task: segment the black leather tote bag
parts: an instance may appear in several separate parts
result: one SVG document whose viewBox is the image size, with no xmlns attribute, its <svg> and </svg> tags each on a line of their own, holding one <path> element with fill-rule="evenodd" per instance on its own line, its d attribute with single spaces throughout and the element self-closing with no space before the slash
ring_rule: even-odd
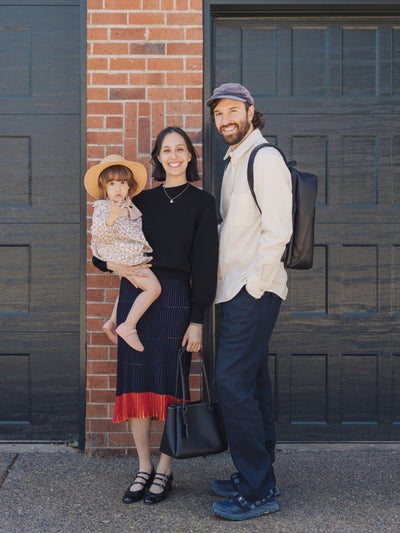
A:
<svg viewBox="0 0 400 533">
<path fill-rule="evenodd" d="M 181 382 L 183 399 L 181 404 L 176 402 L 168 407 L 167 415 L 160 447 L 161 452 L 178 459 L 205 456 L 222 452 L 226 450 L 228 446 L 219 407 L 217 401 L 211 402 L 209 386 L 203 357 L 200 353 L 203 372 L 203 380 L 207 398 L 191 402 L 186 400 L 186 393 L 182 357 L 185 352 L 185 347 L 179 349 L 177 357 L 177 366 L 175 398 L 177 394 L 179 378 Z"/>
</svg>

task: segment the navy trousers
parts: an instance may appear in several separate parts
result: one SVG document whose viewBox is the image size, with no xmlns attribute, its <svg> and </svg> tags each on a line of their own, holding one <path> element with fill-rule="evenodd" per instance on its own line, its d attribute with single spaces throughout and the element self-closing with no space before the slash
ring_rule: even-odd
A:
<svg viewBox="0 0 400 533">
<path fill-rule="evenodd" d="M 217 388 L 232 460 L 239 474 L 240 484 L 240 493 L 249 501 L 254 501 L 268 494 L 270 485 L 274 478 L 273 468 L 276 439 L 273 398 L 268 368 L 268 344 L 276 322 L 282 300 L 277 295 L 267 292 L 259 299 L 253 298 L 244 288 L 231 300 L 222 304 L 223 313 L 216 365 Z"/>
</svg>

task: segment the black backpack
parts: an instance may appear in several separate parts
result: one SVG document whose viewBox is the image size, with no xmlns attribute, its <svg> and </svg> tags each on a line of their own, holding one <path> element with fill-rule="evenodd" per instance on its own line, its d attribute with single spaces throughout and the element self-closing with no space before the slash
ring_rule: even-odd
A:
<svg viewBox="0 0 400 533">
<path fill-rule="evenodd" d="M 255 147 L 252 151 L 249 158 L 247 171 L 248 183 L 253 197 L 258 208 L 261 214 L 261 209 L 258 203 L 254 190 L 254 175 L 253 171 L 254 161 L 257 151 L 264 147 L 271 147 L 279 151 L 283 158 L 291 174 L 292 186 L 292 210 L 293 232 L 290 240 L 286 247 L 282 260 L 287 268 L 298 269 L 304 270 L 312 268 L 313 262 L 314 232 L 315 210 L 315 202 L 317 194 L 318 181 L 316 175 L 298 171 L 295 167 L 296 161 L 288 162 L 282 150 L 275 146 L 268 143 L 264 143 Z"/>
</svg>

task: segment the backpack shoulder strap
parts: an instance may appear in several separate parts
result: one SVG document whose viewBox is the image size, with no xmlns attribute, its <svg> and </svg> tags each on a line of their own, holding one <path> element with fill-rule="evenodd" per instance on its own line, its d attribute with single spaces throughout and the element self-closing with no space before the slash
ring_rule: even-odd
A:
<svg viewBox="0 0 400 533">
<path fill-rule="evenodd" d="M 247 169 L 247 177 L 249 188 L 258 209 L 260 213 L 262 212 L 256 197 L 254 189 L 254 160 L 256 155 L 258 151 L 264 147 L 273 146 L 268 143 L 262 143 L 262 144 L 255 146 L 252 150 L 249 157 Z"/>
<path fill-rule="evenodd" d="M 255 194 L 254 187 L 254 160 L 256 155 L 258 151 L 264 147 L 268 147 L 276 149 L 280 153 L 283 158 L 286 165 L 289 169 L 297 163 L 295 161 L 288 163 L 288 162 L 284 153 L 281 149 L 276 146 L 269 143 L 262 143 L 262 144 L 255 146 L 250 154 L 248 162 L 247 173 L 247 177 L 250 191 L 257 206 L 261 214 L 261 209 L 259 205 Z"/>
</svg>

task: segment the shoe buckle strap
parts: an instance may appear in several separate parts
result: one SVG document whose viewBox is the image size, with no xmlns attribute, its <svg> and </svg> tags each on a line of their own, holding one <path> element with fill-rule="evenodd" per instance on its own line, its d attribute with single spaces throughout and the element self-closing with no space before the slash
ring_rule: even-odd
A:
<svg viewBox="0 0 400 533">
<path fill-rule="evenodd" d="M 270 497 L 264 497 L 254 502 L 248 502 L 247 499 L 238 492 L 236 492 L 231 495 L 231 499 L 245 511 L 248 511 L 253 510 L 260 506 L 264 505 L 270 501 Z"/>
<path fill-rule="evenodd" d="M 235 474 L 232 474 L 231 479 L 233 483 L 236 487 L 239 487 L 240 481 L 239 477 L 237 473 L 233 473 Z"/>
<path fill-rule="evenodd" d="M 169 480 L 170 476 L 165 474 L 160 473 L 156 473 L 154 478 L 153 479 L 153 484 L 162 487 L 160 488 L 165 488 Z M 159 483 L 157 482 L 158 480 L 159 482 Z"/>
<path fill-rule="evenodd" d="M 249 511 L 254 509 L 255 505 L 254 504 L 250 504 L 239 492 L 233 492 L 230 498 L 245 511 Z"/>
<path fill-rule="evenodd" d="M 146 486 L 148 480 L 143 481 L 139 480 L 136 479 L 139 477 L 141 479 L 145 479 L 140 477 L 142 476 L 138 476 L 137 477 L 131 484 L 131 486 L 135 485 Z"/>
<path fill-rule="evenodd" d="M 140 481 L 138 480 L 142 480 L 146 483 L 150 480 L 152 475 L 151 473 L 139 471 L 136 475 L 134 481 L 133 480 L 132 484 L 136 483 L 139 484 L 145 484 Z"/>
</svg>

